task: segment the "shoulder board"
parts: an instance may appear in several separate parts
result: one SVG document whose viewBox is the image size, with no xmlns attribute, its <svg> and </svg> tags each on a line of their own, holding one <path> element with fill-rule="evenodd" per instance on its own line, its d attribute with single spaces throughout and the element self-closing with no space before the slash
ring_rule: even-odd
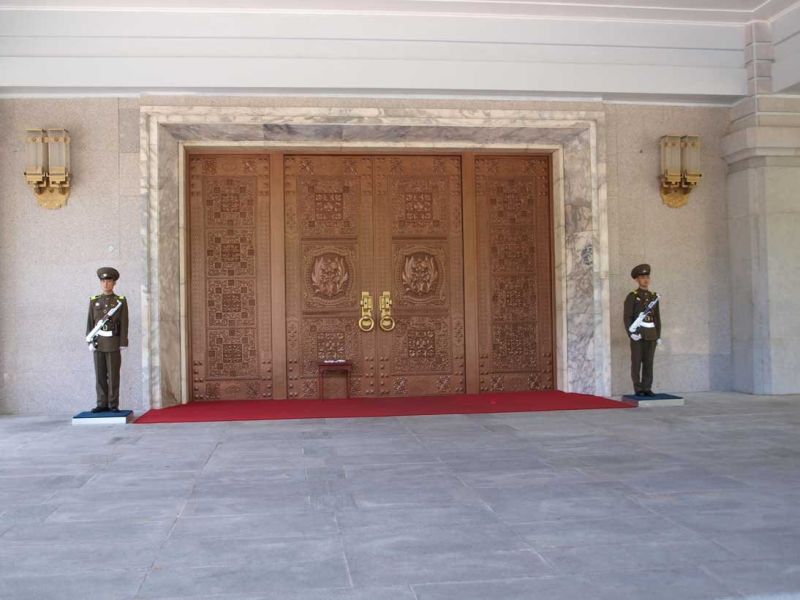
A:
<svg viewBox="0 0 800 600">
<path fill-rule="evenodd" d="M 121 300 L 125 300 L 125 296 L 120 295 L 120 296 L 117 297 Z"/>
<path fill-rule="evenodd" d="M 99 296 L 99 295 L 95 295 L 90 297 L 90 300 L 95 300 L 100 297 Z"/>
</svg>

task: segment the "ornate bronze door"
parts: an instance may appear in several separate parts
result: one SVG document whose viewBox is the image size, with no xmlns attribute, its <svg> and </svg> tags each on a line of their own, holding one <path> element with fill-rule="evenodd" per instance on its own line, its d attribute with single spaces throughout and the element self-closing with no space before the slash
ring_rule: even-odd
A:
<svg viewBox="0 0 800 600">
<path fill-rule="evenodd" d="M 321 361 L 345 360 L 353 362 L 351 395 L 364 396 L 450 393 L 464 390 L 464 368 L 460 161 L 459 157 L 409 156 L 286 156 L 285 163 L 288 397 L 318 397 L 318 366 Z M 363 312 L 360 305 L 364 292 L 371 298 L 374 326 L 365 332 L 357 325 Z"/>
<path fill-rule="evenodd" d="M 480 391 L 543 389 L 554 388 L 552 272 L 550 159 L 546 156 L 485 156 L 475 158 L 475 181 L 478 221 L 479 319 Z"/>
<path fill-rule="evenodd" d="M 350 394 L 354 396 L 425 395 L 486 391 L 554 388 L 550 160 L 548 156 L 500 156 L 286 155 L 276 153 L 259 155 L 189 155 L 187 159 L 190 345 L 193 399 L 317 398 L 320 362 L 341 360 L 352 362 Z M 325 396 L 344 395 L 344 377 L 325 385 Z"/>
<path fill-rule="evenodd" d="M 270 328 L 271 297 L 269 272 L 270 266 L 269 228 L 270 224 L 270 156 L 190 155 L 188 159 L 188 182 L 190 333 L 192 395 L 194 399 L 240 399 L 272 397 L 272 358 Z"/>
</svg>

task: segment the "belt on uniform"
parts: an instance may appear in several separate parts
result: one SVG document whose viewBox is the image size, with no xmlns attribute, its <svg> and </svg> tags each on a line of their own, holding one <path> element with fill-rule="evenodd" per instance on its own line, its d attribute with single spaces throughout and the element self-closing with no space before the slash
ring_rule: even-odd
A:
<svg viewBox="0 0 800 600">
<path fill-rule="evenodd" d="M 655 328 L 655 323 L 651 322 L 642 322 L 640 325 L 640 327 L 647 328 Z"/>
<path fill-rule="evenodd" d="M 99 336 L 106 337 L 111 337 L 114 335 L 113 331 L 105 330 L 100 330 L 98 333 Z"/>
</svg>

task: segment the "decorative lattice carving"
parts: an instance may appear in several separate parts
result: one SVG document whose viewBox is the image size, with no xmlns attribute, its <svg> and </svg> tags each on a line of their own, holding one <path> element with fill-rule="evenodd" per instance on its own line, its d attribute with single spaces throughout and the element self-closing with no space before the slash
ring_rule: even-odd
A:
<svg viewBox="0 0 800 600">
<path fill-rule="evenodd" d="M 501 323 L 495 322 L 492 329 L 492 341 L 493 363 L 495 370 L 513 372 L 533 370 L 535 364 L 534 348 L 535 340 L 534 326 L 528 322 Z"/>
<path fill-rule="evenodd" d="M 251 229 L 254 225 L 257 181 L 255 177 L 205 177 L 203 184 L 203 194 L 206 222 L 206 227 L 247 227 Z"/>
<path fill-rule="evenodd" d="M 320 361 L 333 360 L 345 360 L 346 354 L 346 337 L 344 332 L 338 331 L 318 331 L 316 340 L 317 358 Z"/>
<path fill-rule="evenodd" d="M 251 279 L 207 279 L 207 327 L 256 327 L 256 302 L 255 281 Z"/>
<path fill-rule="evenodd" d="M 353 318 L 341 317 L 308 317 L 303 319 L 300 338 L 301 372 L 303 377 L 316 377 L 318 373 L 317 367 L 319 362 L 323 360 L 350 360 L 361 355 L 360 339 L 357 328 L 353 326 Z M 359 369 L 358 364 L 354 371 Z"/>
<path fill-rule="evenodd" d="M 207 363 L 209 377 L 224 378 L 257 377 L 258 373 L 256 336 L 254 329 L 215 329 L 208 332 Z"/>
<path fill-rule="evenodd" d="M 499 275 L 492 280 L 492 295 L 491 300 L 492 306 L 496 307 L 498 314 L 505 314 L 507 319 L 518 320 L 534 320 L 538 317 L 529 312 L 531 306 L 536 304 L 537 296 L 535 282 L 531 276 L 520 274 L 515 276 Z"/>
<path fill-rule="evenodd" d="M 392 348 L 391 358 L 392 372 L 396 374 L 409 373 L 435 373 L 450 372 L 452 368 L 452 346 L 447 317 L 438 318 L 424 317 L 410 317 L 398 324 L 396 328 Z"/>
<path fill-rule="evenodd" d="M 357 234 L 359 194 L 360 187 L 358 179 L 334 179 L 327 177 L 309 177 L 301 179 L 298 188 L 297 206 L 303 237 L 351 236 Z"/>
<path fill-rule="evenodd" d="M 254 232 L 250 230 L 229 229 L 225 230 L 209 230 L 207 234 L 206 250 L 207 260 L 207 266 L 206 273 L 208 277 L 247 277 L 251 278 L 255 276 L 255 253 Z"/>
</svg>

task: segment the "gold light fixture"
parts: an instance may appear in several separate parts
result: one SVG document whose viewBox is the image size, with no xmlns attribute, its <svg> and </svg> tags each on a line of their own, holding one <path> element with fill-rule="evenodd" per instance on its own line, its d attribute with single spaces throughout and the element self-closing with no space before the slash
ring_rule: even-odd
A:
<svg viewBox="0 0 800 600">
<path fill-rule="evenodd" d="M 27 148 L 27 155 L 25 173 L 26 181 L 31 187 L 40 205 L 45 208 L 52 209 L 63 207 L 66 203 L 69 196 L 71 175 L 70 170 L 69 145 L 70 139 L 67 130 L 63 129 L 28 129 L 26 134 Z"/>
<path fill-rule="evenodd" d="M 663 136 L 660 141 L 661 151 L 661 194 L 663 202 L 673 208 L 683 207 L 687 202 L 689 195 L 699 182 L 702 176 L 700 169 L 700 138 L 696 136 Z"/>
</svg>

